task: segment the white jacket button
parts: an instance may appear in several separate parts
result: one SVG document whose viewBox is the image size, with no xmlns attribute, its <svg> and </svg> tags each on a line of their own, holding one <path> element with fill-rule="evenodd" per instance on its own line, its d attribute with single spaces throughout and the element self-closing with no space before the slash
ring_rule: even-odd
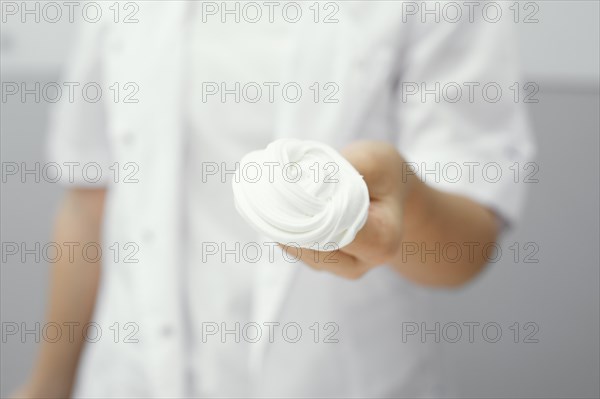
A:
<svg viewBox="0 0 600 399">
<path fill-rule="evenodd" d="M 133 144 L 135 140 L 135 136 L 131 131 L 128 131 L 124 132 L 121 138 L 123 144 L 127 146 L 129 146 Z"/>
<path fill-rule="evenodd" d="M 171 337 L 174 333 L 174 328 L 170 325 L 164 325 L 160 330 L 160 334 L 161 336 L 166 338 Z"/>
</svg>

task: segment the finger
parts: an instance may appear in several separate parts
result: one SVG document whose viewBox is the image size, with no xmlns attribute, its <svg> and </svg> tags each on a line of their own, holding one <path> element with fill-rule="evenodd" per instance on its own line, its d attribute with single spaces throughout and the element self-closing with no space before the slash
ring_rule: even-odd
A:
<svg viewBox="0 0 600 399">
<path fill-rule="evenodd" d="M 305 248 L 292 247 L 281 245 L 292 259 L 298 259 L 312 268 L 321 271 L 327 271 L 349 279 L 355 279 L 359 278 L 366 273 L 369 269 L 368 265 L 351 255 L 339 250 L 331 251 L 317 251 Z"/>
<path fill-rule="evenodd" d="M 386 262 L 394 256 L 398 251 L 401 238 L 400 222 L 401 215 L 394 214 L 395 208 L 387 206 L 385 202 L 376 200 L 371 202 L 366 223 L 350 244 L 340 249 L 344 252 L 350 255 L 374 266 L 382 264 Z"/>
</svg>

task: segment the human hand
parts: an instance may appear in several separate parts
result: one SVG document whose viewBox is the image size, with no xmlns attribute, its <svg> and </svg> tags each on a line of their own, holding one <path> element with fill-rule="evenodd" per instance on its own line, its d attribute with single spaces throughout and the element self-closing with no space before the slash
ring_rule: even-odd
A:
<svg viewBox="0 0 600 399">
<path fill-rule="evenodd" d="M 292 256 L 298 258 L 311 267 L 317 270 L 330 272 L 349 279 L 358 279 L 374 267 L 388 262 L 397 256 L 402 238 L 404 202 L 413 184 L 413 180 L 402 177 L 404 161 L 394 146 L 383 142 L 369 141 L 360 141 L 351 144 L 342 150 L 341 154 L 352 164 L 363 177 L 367 185 L 370 197 L 370 205 L 366 223 L 349 245 L 333 251 L 318 251 L 302 248 L 282 246 Z"/>
</svg>

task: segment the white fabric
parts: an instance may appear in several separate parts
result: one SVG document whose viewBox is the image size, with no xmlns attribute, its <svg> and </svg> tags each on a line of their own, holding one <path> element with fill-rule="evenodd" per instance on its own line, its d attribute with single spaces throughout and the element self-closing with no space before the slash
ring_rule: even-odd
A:
<svg viewBox="0 0 600 399">
<path fill-rule="evenodd" d="M 88 25 L 78 54 L 64 80 L 104 82 L 106 88 L 115 82 L 137 82 L 139 103 L 114 103 L 107 93 L 99 104 L 63 104 L 55 117 L 49 143 L 51 160 L 61 162 L 135 163 L 139 166 L 138 183 L 126 184 L 104 180 L 110 191 L 106 212 L 105 243 L 139 243 L 138 263 L 116 262 L 106 255 L 95 319 L 107 334 L 114 323 L 136 322 L 138 343 L 115 343 L 112 337 L 87 345 L 77 382 L 76 397 L 282 396 L 432 397 L 440 394 L 441 380 L 434 348 L 416 341 L 401 343 L 402 321 L 427 321 L 428 291 L 410 284 L 384 265 L 357 281 L 347 281 L 286 260 L 277 250 L 272 261 L 251 262 L 216 256 L 203 260 L 202 243 L 213 242 L 232 248 L 236 243 L 263 242 L 235 211 L 230 178 L 202 180 L 203 167 L 210 161 L 230 168 L 247 152 L 264 147 L 274 139 L 288 137 L 324 142 L 338 149 L 357 139 L 378 139 L 396 143 L 400 152 L 415 165 L 454 162 L 496 162 L 506 170 L 517 161 L 522 165 L 532 158 L 533 146 L 522 108 L 507 92 L 498 103 L 421 101 L 420 96 L 404 96 L 402 82 L 499 82 L 504 88 L 519 80 L 510 23 L 421 23 L 418 18 L 403 23 L 402 2 L 338 2 L 337 24 L 314 23 L 310 16 L 295 24 L 203 23 L 187 2 L 140 2 L 139 24 Z M 525 187 L 509 178 L 492 183 L 464 175 L 457 182 L 425 180 L 434 187 L 464 195 L 489 206 L 510 224 L 518 219 Z M 201 100 L 199 86 L 204 81 L 296 82 L 306 91 L 301 101 L 222 102 Z M 213 323 L 294 322 L 302 327 L 304 335 L 295 345 L 278 338 L 272 344 L 264 338 L 256 343 L 213 340 L 202 342 L 202 328 Z M 314 102 L 311 84 L 335 82 L 337 103 Z M 322 341 L 325 323 L 336 323 L 338 343 L 314 343 L 310 326 L 319 321 Z"/>
</svg>

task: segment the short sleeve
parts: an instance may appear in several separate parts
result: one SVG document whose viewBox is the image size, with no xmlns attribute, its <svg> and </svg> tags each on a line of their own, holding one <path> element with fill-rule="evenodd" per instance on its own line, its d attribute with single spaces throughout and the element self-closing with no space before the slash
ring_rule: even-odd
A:
<svg viewBox="0 0 600 399">
<path fill-rule="evenodd" d="M 63 94 L 58 102 L 52 105 L 49 118 L 49 128 L 47 136 L 47 160 L 60 166 L 61 175 L 59 179 L 60 183 L 70 186 L 97 187 L 105 187 L 109 179 L 110 153 L 106 130 L 105 98 L 109 93 L 109 89 L 104 83 L 102 71 L 102 52 L 104 27 L 98 24 L 88 24 L 82 28 L 69 61 L 61 79 Z"/>
<path fill-rule="evenodd" d="M 464 196 L 476 201 L 494 211 L 505 225 L 513 225 L 519 218 L 524 199 L 527 183 L 524 177 L 531 168 L 535 150 L 534 143 L 523 102 L 525 82 L 521 81 L 518 65 L 518 49 L 513 25 L 507 22 L 494 23 L 483 21 L 466 21 L 456 23 L 423 23 L 416 21 L 409 31 L 411 36 L 402 54 L 400 76 L 395 96 L 398 109 L 396 116 L 399 129 L 398 148 L 421 179 L 427 184 L 440 190 Z"/>
</svg>

